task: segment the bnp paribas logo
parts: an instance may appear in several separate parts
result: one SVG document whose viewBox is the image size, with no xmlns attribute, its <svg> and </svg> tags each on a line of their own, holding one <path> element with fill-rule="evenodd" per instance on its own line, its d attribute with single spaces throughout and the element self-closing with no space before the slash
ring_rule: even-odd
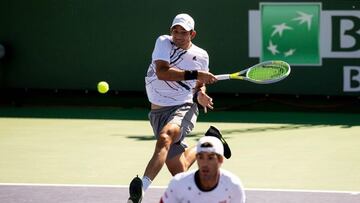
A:
<svg viewBox="0 0 360 203">
<path fill-rule="evenodd" d="M 320 32 L 320 18 L 321 4 L 299 4 L 264 3 L 260 4 L 261 14 L 261 37 L 262 41 L 261 60 L 263 61 L 276 59 L 286 61 L 292 64 L 313 65 L 322 63 L 321 62 L 319 42 Z"/>
<path fill-rule="evenodd" d="M 259 3 L 259 10 L 249 10 L 249 57 L 260 58 L 261 61 L 278 59 L 287 61 L 292 65 L 321 66 L 323 58 L 354 58 L 358 59 L 360 56 L 360 11 L 354 6 L 349 10 L 322 10 L 322 2 L 304 2 L 274 3 Z"/>
</svg>

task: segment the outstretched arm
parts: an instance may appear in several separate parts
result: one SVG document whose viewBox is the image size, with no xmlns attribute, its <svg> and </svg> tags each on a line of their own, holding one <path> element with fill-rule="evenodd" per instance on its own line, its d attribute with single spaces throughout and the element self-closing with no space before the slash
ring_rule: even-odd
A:
<svg viewBox="0 0 360 203">
<path fill-rule="evenodd" d="M 155 60 L 156 69 L 156 73 L 157 77 L 161 80 L 172 81 L 178 81 L 186 79 L 185 77 L 186 73 L 186 71 L 175 68 L 170 66 L 170 64 L 166 61 L 161 60 L 157 60 L 156 62 Z M 197 71 L 197 75 L 196 79 L 201 83 L 207 84 L 211 84 L 217 81 L 216 77 L 211 73 L 209 72 L 201 71 Z"/>
</svg>

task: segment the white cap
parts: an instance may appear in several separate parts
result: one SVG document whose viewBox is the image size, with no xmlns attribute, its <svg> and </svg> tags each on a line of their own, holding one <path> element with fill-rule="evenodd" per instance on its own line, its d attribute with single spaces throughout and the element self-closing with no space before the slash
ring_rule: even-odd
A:
<svg viewBox="0 0 360 203">
<path fill-rule="evenodd" d="M 171 28 L 175 26 L 175 25 L 179 25 L 183 27 L 186 31 L 194 30 L 195 24 L 195 23 L 193 19 L 190 15 L 186 14 L 182 13 L 184 14 L 179 14 L 176 16 L 175 17 L 172 23 L 172 24 Z"/>
<path fill-rule="evenodd" d="M 205 152 L 215 153 L 223 156 L 224 154 L 224 150 L 222 142 L 217 138 L 213 136 L 204 136 L 199 140 L 197 144 L 197 148 L 196 153 Z"/>
</svg>

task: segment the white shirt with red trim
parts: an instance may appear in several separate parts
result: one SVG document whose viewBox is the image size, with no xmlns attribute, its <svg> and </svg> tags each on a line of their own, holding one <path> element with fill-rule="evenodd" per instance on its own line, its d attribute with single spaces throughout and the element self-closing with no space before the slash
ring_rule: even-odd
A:
<svg viewBox="0 0 360 203">
<path fill-rule="evenodd" d="M 162 197 L 161 200 L 164 203 L 245 203 L 245 198 L 246 200 L 244 189 L 241 182 L 239 178 L 230 172 L 220 168 L 220 176 L 218 185 L 210 191 L 204 191 L 200 190 L 196 184 L 195 179 L 195 174 L 196 170 L 180 173 L 173 177 Z"/>
</svg>

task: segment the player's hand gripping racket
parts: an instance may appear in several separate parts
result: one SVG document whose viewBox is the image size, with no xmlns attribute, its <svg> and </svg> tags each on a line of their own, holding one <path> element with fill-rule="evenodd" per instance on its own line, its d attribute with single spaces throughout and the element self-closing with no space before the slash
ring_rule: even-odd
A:
<svg viewBox="0 0 360 203">
<path fill-rule="evenodd" d="M 251 67 L 241 71 L 230 74 L 226 74 L 216 75 L 214 76 L 219 80 L 224 80 L 233 79 L 246 80 L 255 83 L 261 84 L 265 84 L 274 83 L 282 80 L 287 77 L 290 73 L 291 69 L 289 64 L 283 61 L 275 60 L 273 61 L 268 61 L 257 64 Z"/>
</svg>

